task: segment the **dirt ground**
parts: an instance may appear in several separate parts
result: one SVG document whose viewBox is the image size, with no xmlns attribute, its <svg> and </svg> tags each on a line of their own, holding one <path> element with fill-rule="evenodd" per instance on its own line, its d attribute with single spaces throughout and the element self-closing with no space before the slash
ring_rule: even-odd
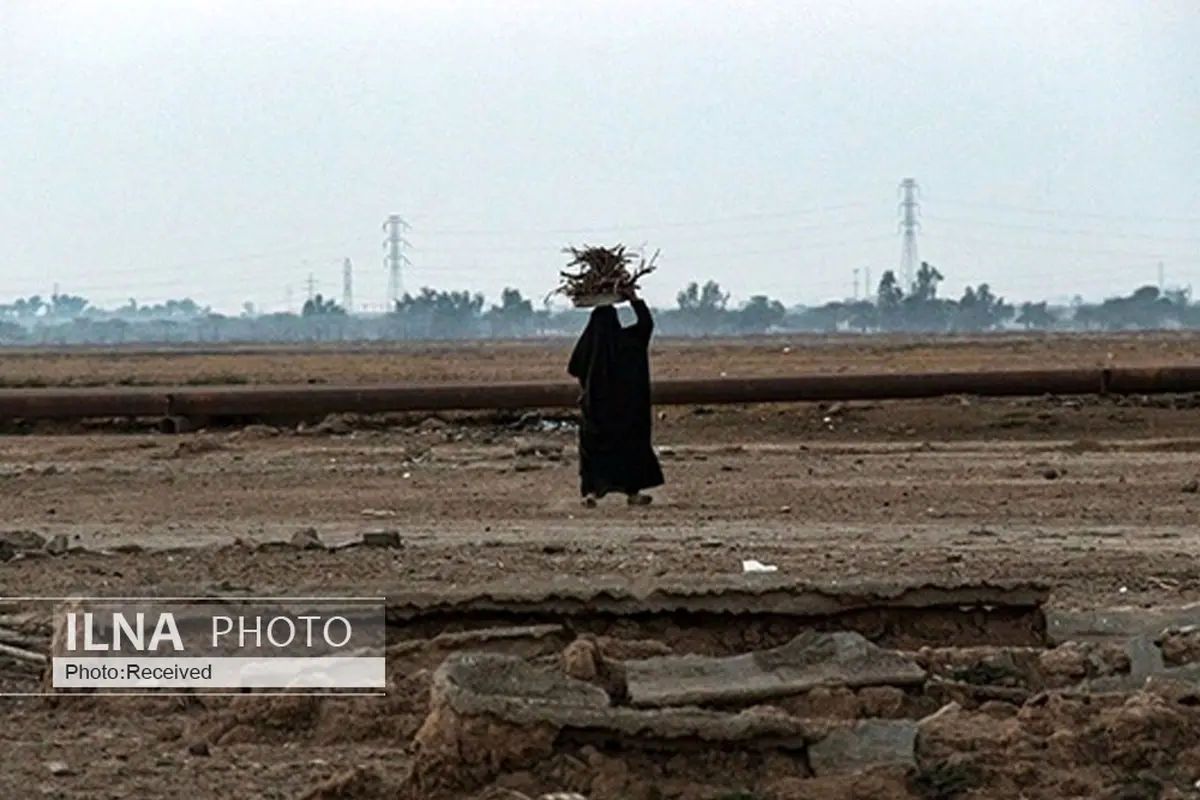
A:
<svg viewBox="0 0 1200 800">
<path fill-rule="evenodd" d="M 557 380 L 566 379 L 565 369 L 572 342 L 565 340 L 428 344 L 331 345 L 319 347 L 265 346 L 215 348 L 199 345 L 167 349 L 5 349 L 0 387 L 286 383 L 354 384 L 359 383 Z M 1117 335 L 1069 334 L 1010 334 L 985 337 L 951 336 L 824 336 L 760 337 L 738 340 L 660 339 L 651 346 L 654 375 L 664 378 L 739 377 L 815 373 L 939 371 L 1108 366 L 1192 365 L 1200 363 L 1194 332 L 1149 332 Z"/>
<path fill-rule="evenodd" d="M 182 587 L 285 593 L 348 590 L 373 595 L 412 585 L 464 587 L 497 581 L 532 583 L 573 578 L 660 581 L 740 576 L 744 559 L 756 559 L 797 580 L 1045 581 L 1052 609 L 1176 606 L 1199 596 L 1200 397 L 1141 398 L 948 398 L 930 401 L 659 409 L 655 436 L 668 480 L 647 509 L 605 500 L 597 510 L 579 507 L 572 415 L 433 415 L 362 419 L 342 416 L 296 430 L 258 426 L 177 436 L 93 426 L 0 437 L 0 531 L 30 531 L 71 548 L 0 554 L 0 596 L 29 596 Z M 412 743 L 429 709 L 429 674 L 438 664 L 396 660 L 391 665 L 389 698 L 360 700 L 215 698 L 2 698 L 0 793 L 7 797 L 169 797 L 187 790 L 193 798 L 401 797 L 418 749 Z M 985 797 L 1188 797 L 1200 775 L 1200 727 L 1189 704 L 1140 693 L 1096 702 L 1045 694 L 947 713 L 923 725 L 920 773 L 817 777 L 782 756 L 723 749 L 720 764 L 680 752 L 656 755 L 576 743 L 536 767 L 506 768 L 491 786 L 536 793 L 581 785 L 590 798 Z M 318 352 L 272 349 L 243 353 L 25 352 L 3 356 L 1 379 L 6 386 L 561 379 L 568 344 L 524 343 Z M 1118 337 L 1016 337 L 993 340 L 809 339 L 657 344 L 653 364 L 658 376 L 767 375 L 795 372 L 941 370 L 1200 362 L 1194 336 L 1148 334 Z M 0 654 L 0 688 L 18 692 L 37 684 L 35 671 Z M 336 547 L 381 529 L 398 533 L 400 548 Z M 269 547 L 309 528 L 330 548 Z M 633 639 L 682 641 L 645 629 Z M 446 796 L 484 797 L 480 788 Z M 716 792 L 720 777 L 738 780 Z"/>
</svg>

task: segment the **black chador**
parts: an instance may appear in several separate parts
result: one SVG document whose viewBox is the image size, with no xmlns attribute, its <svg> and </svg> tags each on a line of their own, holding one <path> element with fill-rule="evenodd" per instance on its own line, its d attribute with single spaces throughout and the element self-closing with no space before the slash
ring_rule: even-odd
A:
<svg viewBox="0 0 1200 800">
<path fill-rule="evenodd" d="M 649 358 L 649 346 L 654 324 L 649 310 L 644 301 L 631 296 L 630 301 L 638 320 L 629 327 L 622 327 L 616 308 L 610 305 L 595 308 L 571 355 L 567 372 L 580 382 L 582 422 L 579 437 L 581 493 L 588 506 L 611 491 L 627 494 L 630 504 L 645 505 L 651 500 L 641 491 L 663 485 L 664 475 L 651 443 L 652 427 Z"/>
</svg>

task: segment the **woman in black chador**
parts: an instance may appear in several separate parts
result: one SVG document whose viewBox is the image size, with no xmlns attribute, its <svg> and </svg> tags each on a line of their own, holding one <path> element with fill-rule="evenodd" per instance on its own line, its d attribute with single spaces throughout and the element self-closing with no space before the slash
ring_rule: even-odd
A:
<svg viewBox="0 0 1200 800">
<path fill-rule="evenodd" d="M 579 438 L 581 491 L 585 506 L 594 507 L 598 499 L 613 491 L 624 492 L 630 505 L 648 505 L 652 499 L 642 491 L 664 484 L 664 475 L 651 443 L 652 417 L 648 351 L 654 324 L 648 307 L 631 289 L 621 295 L 629 301 L 637 317 L 636 323 L 626 328 L 621 325 L 616 308 L 610 305 L 595 308 L 571 355 L 567 372 L 580 382 L 582 421 Z"/>
</svg>

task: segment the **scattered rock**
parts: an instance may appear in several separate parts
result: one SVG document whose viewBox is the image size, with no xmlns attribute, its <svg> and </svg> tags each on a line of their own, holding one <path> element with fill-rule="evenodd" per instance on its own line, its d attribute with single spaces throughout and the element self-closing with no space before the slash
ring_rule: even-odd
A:
<svg viewBox="0 0 1200 800">
<path fill-rule="evenodd" d="M 839 685 L 854 688 L 876 685 L 920 685 L 926 680 L 926 672 L 909 656 L 880 648 L 854 632 L 821 633 L 809 632 L 796 637 L 786 644 L 777 648 L 724 658 L 686 655 L 628 661 L 626 665 L 631 704 L 638 707 L 657 707 L 760 702 L 796 694 L 824 686 Z"/>
<path fill-rule="evenodd" d="M 237 438 L 254 439 L 261 439 L 272 438 L 280 436 L 282 432 L 279 428 L 273 426 L 261 424 L 251 424 L 234 433 Z"/>
<path fill-rule="evenodd" d="M 202 740 L 199 740 L 189 745 L 188 749 L 188 753 L 193 756 L 202 757 L 206 757 L 210 755 L 210 748 L 207 742 Z"/>
<path fill-rule="evenodd" d="M 1173 666 L 1195 663 L 1200 663 L 1200 626 L 1186 626 L 1165 630 L 1156 641 L 1161 650 L 1165 664 Z"/>
<path fill-rule="evenodd" d="M 1200 493 L 1200 480 L 1192 479 L 1183 484 L 1181 488 L 1181 492 L 1191 494 Z"/>
<path fill-rule="evenodd" d="M 560 664 L 564 672 L 572 678 L 590 683 L 603 689 L 608 696 L 612 705 L 620 705 L 626 702 L 629 696 L 625 667 L 622 661 L 607 659 L 595 638 L 588 636 L 584 636 L 577 639 L 565 648 L 560 657 Z"/>
<path fill-rule="evenodd" d="M 65 776 L 74 774 L 72 769 L 66 762 L 60 761 L 51 761 L 46 763 L 46 766 L 51 775 L 56 776 Z"/>
<path fill-rule="evenodd" d="M 1065 473 L 1058 468 L 1048 467 L 1041 471 L 1042 477 L 1047 480 L 1055 480 L 1061 477 Z"/>
<path fill-rule="evenodd" d="M 17 551 L 39 550 L 45 547 L 46 539 L 38 533 L 28 530 L 13 530 L 0 532 L 0 546 L 7 545 Z"/>
<path fill-rule="evenodd" d="M 44 551 L 51 556 L 60 556 L 66 554 L 70 549 L 70 540 L 68 536 L 64 534 L 56 534 L 49 539 L 44 548 Z"/>
<path fill-rule="evenodd" d="M 562 443 L 551 441 L 531 439 L 520 439 L 515 443 L 513 452 L 516 457 L 541 457 L 548 458 L 561 457 L 565 449 Z"/>
<path fill-rule="evenodd" d="M 1038 656 L 1038 667 L 1050 682 L 1059 684 L 1084 680 L 1089 675 L 1089 660 L 1087 651 L 1079 642 L 1066 642 L 1042 653 Z"/>
<path fill-rule="evenodd" d="M 388 549 L 399 549 L 403 547 L 403 542 L 399 532 L 392 530 L 365 531 L 361 536 L 361 542 L 364 546 Z"/>
<path fill-rule="evenodd" d="M 911 720 L 864 720 L 851 727 L 834 729 L 808 747 L 808 759 L 814 774 L 818 776 L 861 771 L 877 767 L 894 766 L 915 767 L 918 724 Z"/>
<path fill-rule="evenodd" d="M 358 421 L 354 415 L 342 413 L 334 413 L 326 416 L 321 422 L 309 429 L 314 434 L 337 435 L 346 435 L 352 433 Z"/>
<path fill-rule="evenodd" d="M 298 531 L 290 538 L 290 545 L 296 549 L 305 550 L 312 550 L 325 549 L 325 546 L 315 528 L 310 527 Z"/>
<path fill-rule="evenodd" d="M 0 563 L 10 561 L 15 558 L 18 552 L 17 549 L 7 542 L 0 540 Z"/>
<path fill-rule="evenodd" d="M 1126 645 L 1126 652 L 1129 658 L 1130 666 L 1129 672 L 1134 678 L 1143 680 L 1151 675 L 1161 673 L 1165 666 L 1163 654 L 1152 636 L 1142 635 L 1133 638 Z"/>
</svg>

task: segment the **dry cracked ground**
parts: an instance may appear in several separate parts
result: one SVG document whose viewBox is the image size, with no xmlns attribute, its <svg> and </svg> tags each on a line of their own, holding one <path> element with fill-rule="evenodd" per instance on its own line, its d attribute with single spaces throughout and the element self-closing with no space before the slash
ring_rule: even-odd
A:
<svg viewBox="0 0 1200 800">
<path fill-rule="evenodd" d="M 0 793 L 7 797 L 220 798 L 531 797 L 568 790 L 596 800 L 668 798 L 1155 798 L 1200 796 L 1199 640 L 1194 631 L 1200 498 L 1200 398 L 1139 398 L 947 398 L 930 401 L 659 409 L 656 436 L 668 480 L 649 508 L 578 507 L 571 414 L 337 417 L 296 429 L 260 425 L 169 437 L 142 426 L 11 429 L 0 440 L 0 591 L 6 597 L 161 590 L 382 593 L 393 603 L 388 698 L 5 698 Z M 526 344 L 386 351 L 18 354 L 5 358 L 4 383 L 15 386 L 560 378 L 565 345 Z M 1194 363 L 1198 350 L 1187 336 L 1024 338 L 944 342 L 811 340 L 658 344 L 655 372 L 670 375 Z M 0 606 L 0 643 L 36 654 L 48 644 L 43 621 L 18 602 Z M 41 681 L 39 664 L 0 652 L 4 691 L 32 690 Z M 777 568 L 769 574 L 743 574 L 749 559 Z"/>
</svg>

